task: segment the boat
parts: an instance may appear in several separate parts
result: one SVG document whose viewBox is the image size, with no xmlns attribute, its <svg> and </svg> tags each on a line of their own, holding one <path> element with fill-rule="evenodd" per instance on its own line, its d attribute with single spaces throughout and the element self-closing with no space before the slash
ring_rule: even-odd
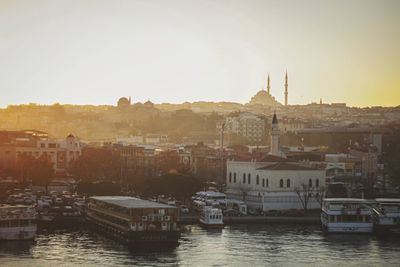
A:
<svg viewBox="0 0 400 267">
<path fill-rule="evenodd" d="M 375 227 L 378 232 L 385 232 L 400 233 L 400 199 L 378 198 L 380 199 L 376 199 L 376 204 L 374 210 L 376 217 L 376 222 Z"/>
<path fill-rule="evenodd" d="M 69 206 L 68 204 L 64 206 L 52 206 L 46 209 L 40 211 L 38 217 L 38 222 L 40 227 L 64 228 L 65 227 L 74 227 L 78 225 L 83 221 L 83 217 L 80 212 L 76 207 Z"/>
<path fill-rule="evenodd" d="M 37 214 L 35 210 L 32 206 L 22 205 L 0 205 L 0 240 L 27 240 L 34 239 L 36 235 L 37 230 L 37 226 L 36 221 Z"/>
<path fill-rule="evenodd" d="M 365 199 L 345 198 L 327 198 L 323 199 L 321 217 L 321 222 L 324 230 L 330 233 L 372 233 L 374 224 L 373 221 L 373 212 L 369 202 Z"/>
<path fill-rule="evenodd" d="M 125 196 L 97 196 L 89 198 L 89 202 L 86 211 L 86 219 L 93 227 L 127 245 L 136 247 L 146 245 L 161 247 L 171 246 L 175 247 L 179 245 L 180 232 L 179 225 L 179 212 L 178 208 L 161 203 Z"/>
<path fill-rule="evenodd" d="M 199 220 L 201 225 L 206 228 L 211 229 L 220 229 L 224 228 L 223 217 L 222 211 L 221 209 L 210 206 L 205 206 L 202 212 L 201 212 Z"/>
</svg>

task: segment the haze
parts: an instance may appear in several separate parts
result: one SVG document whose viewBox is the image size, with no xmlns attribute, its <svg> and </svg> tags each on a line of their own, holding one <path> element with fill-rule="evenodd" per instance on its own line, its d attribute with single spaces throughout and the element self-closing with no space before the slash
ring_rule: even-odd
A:
<svg viewBox="0 0 400 267">
<path fill-rule="evenodd" d="M 236 1 L 57 1 L 2 1 L 0 7 L 0 106 L 25 103 L 115 104 L 120 96 L 131 96 L 133 102 L 150 100 L 156 103 L 168 102 L 177 103 L 188 101 L 230 101 L 244 103 L 261 88 L 265 86 L 267 72 L 271 77 L 271 93 L 283 104 L 284 74 L 287 69 L 289 77 L 289 104 L 302 104 L 318 102 L 321 97 L 324 102 L 344 102 L 352 106 L 396 106 L 400 104 L 400 1 Z"/>
</svg>

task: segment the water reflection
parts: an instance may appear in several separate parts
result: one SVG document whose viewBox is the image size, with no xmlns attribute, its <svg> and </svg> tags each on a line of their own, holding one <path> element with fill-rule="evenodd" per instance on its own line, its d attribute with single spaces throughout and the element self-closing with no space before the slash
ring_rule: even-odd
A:
<svg viewBox="0 0 400 267">
<path fill-rule="evenodd" d="M 340 264 L 347 264 L 357 259 L 356 265 L 397 265 L 400 253 L 400 241 L 398 236 L 378 237 L 371 235 L 348 235 L 344 234 L 324 235 L 320 228 L 315 226 L 277 225 L 232 225 L 218 231 L 211 231 L 192 225 L 190 230 L 182 234 L 179 247 L 171 250 L 129 248 L 100 234 L 84 230 L 68 230 L 39 232 L 35 242 L 1 242 L 0 247 L 0 266 L 53 266 L 66 263 L 71 265 L 100 266 L 122 266 L 126 265 L 149 266 L 174 266 L 178 265 L 187 266 L 242 266 L 291 265 L 302 266 L 313 265 L 336 266 Z"/>
</svg>

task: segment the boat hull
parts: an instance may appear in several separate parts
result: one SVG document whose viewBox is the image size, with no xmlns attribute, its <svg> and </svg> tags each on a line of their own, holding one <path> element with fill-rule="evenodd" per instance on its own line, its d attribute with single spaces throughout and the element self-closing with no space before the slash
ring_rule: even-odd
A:
<svg viewBox="0 0 400 267">
<path fill-rule="evenodd" d="M 207 223 L 201 220 L 200 221 L 200 225 L 205 228 L 210 229 L 222 229 L 226 226 L 222 223 Z"/>
<path fill-rule="evenodd" d="M 14 227 L 0 228 L 0 240 L 31 240 L 35 238 L 37 230 L 37 226 L 35 225 L 30 225 L 32 226 L 18 227 Z"/>
<path fill-rule="evenodd" d="M 373 231 L 373 224 L 371 223 L 359 224 L 361 223 L 329 223 L 325 225 L 323 225 L 327 232 L 332 233 L 372 233 Z"/>
<path fill-rule="evenodd" d="M 176 230 L 172 231 L 130 231 L 119 229 L 108 224 L 103 222 L 98 221 L 88 216 L 87 219 L 91 228 L 97 231 L 121 242 L 128 246 L 135 247 L 141 246 L 152 247 L 176 247 L 179 245 L 180 231 Z"/>
</svg>

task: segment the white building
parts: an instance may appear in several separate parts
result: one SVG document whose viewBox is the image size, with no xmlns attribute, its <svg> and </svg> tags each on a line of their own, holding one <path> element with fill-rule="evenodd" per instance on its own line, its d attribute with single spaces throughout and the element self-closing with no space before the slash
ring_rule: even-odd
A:
<svg viewBox="0 0 400 267">
<path fill-rule="evenodd" d="M 319 199 L 317 193 L 320 194 L 325 186 L 325 170 L 311 168 L 288 159 L 271 155 L 267 155 L 262 159 L 258 161 L 227 161 L 227 197 L 233 199 L 245 201 L 250 208 L 257 209 L 262 209 L 263 211 L 274 210 L 297 209 L 303 209 L 304 194 L 310 194 L 307 209 L 320 208 Z"/>
<path fill-rule="evenodd" d="M 320 208 L 320 195 L 326 183 L 326 173 L 324 169 L 316 169 L 304 164 L 285 158 L 283 153 L 279 149 L 279 136 L 280 132 L 276 114 L 274 114 L 272 119 L 271 142 L 271 147 L 270 154 L 265 156 L 261 160 L 243 161 L 227 161 L 227 194 L 228 198 L 245 201 L 250 208 L 256 209 L 260 209 L 264 211 L 273 210 Z"/>
</svg>

